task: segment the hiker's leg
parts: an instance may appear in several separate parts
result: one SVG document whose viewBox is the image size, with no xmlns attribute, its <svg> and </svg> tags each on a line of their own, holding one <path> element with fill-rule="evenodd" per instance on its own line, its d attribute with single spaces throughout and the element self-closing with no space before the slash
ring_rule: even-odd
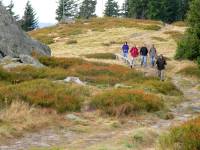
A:
<svg viewBox="0 0 200 150">
<path fill-rule="evenodd" d="M 147 56 L 144 56 L 144 65 L 146 68 L 147 64 Z"/>
<path fill-rule="evenodd" d="M 123 53 L 123 56 L 126 57 L 126 53 Z"/>
<path fill-rule="evenodd" d="M 153 68 L 155 60 L 154 56 L 151 56 L 151 65 Z"/>
<path fill-rule="evenodd" d="M 164 81 L 165 80 L 164 77 L 165 79 L 164 74 L 164 70 L 161 70 L 161 80 Z"/>
<path fill-rule="evenodd" d="M 144 60 L 144 56 L 141 56 L 141 66 L 143 66 Z"/>
<path fill-rule="evenodd" d="M 161 70 L 157 70 L 158 76 L 161 80 Z"/>
</svg>

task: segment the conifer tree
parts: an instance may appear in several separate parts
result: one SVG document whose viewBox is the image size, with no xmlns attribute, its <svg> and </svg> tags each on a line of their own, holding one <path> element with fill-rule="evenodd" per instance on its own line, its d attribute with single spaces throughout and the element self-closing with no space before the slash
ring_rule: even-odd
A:
<svg viewBox="0 0 200 150">
<path fill-rule="evenodd" d="M 125 0 L 125 1 L 122 6 L 122 11 L 121 16 L 126 17 L 128 17 L 129 8 L 129 4 L 128 0 Z"/>
<path fill-rule="evenodd" d="M 131 18 L 141 19 L 145 19 L 147 18 L 148 2 L 150 1 L 146 0 L 129 0 L 128 3 L 129 1 L 128 7 L 129 7 L 128 11 L 129 10 L 128 16 Z"/>
<path fill-rule="evenodd" d="M 119 8 L 118 3 L 114 0 L 108 0 L 105 6 L 106 8 L 105 9 L 105 13 L 104 11 L 105 16 L 111 17 L 115 17 L 119 16 Z"/>
<path fill-rule="evenodd" d="M 184 38 L 179 42 L 177 51 L 176 56 L 176 58 L 184 58 L 192 60 L 196 60 L 197 59 L 199 63 L 200 61 L 200 41 L 200 17 L 199 13 L 200 7 L 200 0 L 192 0 L 189 12 L 188 11 L 188 16 L 187 20 L 189 25 L 189 28 L 186 33 Z"/>
<path fill-rule="evenodd" d="M 24 15 L 22 19 L 22 29 L 26 31 L 30 31 L 33 30 L 38 27 L 38 21 L 36 17 L 36 14 L 29 0 L 28 0 L 25 7 Z"/>
<path fill-rule="evenodd" d="M 19 16 L 17 14 L 16 16 L 14 12 L 13 11 L 14 5 L 13 0 L 11 0 L 10 3 L 6 8 L 9 13 L 16 19 L 14 20 L 19 20 Z"/>
<path fill-rule="evenodd" d="M 84 0 L 81 5 L 80 7 L 79 16 L 81 18 L 86 19 L 90 19 L 88 18 L 96 16 L 95 13 L 97 1 L 95 0 Z"/>
<path fill-rule="evenodd" d="M 57 9 L 56 10 L 56 20 L 60 21 L 64 18 L 62 17 L 73 17 L 77 16 L 77 5 L 74 0 L 59 0 L 59 4 Z"/>
</svg>

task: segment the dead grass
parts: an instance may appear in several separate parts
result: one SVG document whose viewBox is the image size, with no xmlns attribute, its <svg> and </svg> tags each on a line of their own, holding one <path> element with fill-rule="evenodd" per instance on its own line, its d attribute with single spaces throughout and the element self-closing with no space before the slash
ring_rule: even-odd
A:
<svg viewBox="0 0 200 150">
<path fill-rule="evenodd" d="M 183 21 L 176 21 L 178 22 L 174 22 L 173 25 L 176 26 L 183 27 L 187 27 L 187 23 Z"/>
<path fill-rule="evenodd" d="M 116 56 L 112 53 L 95 53 L 93 54 L 89 54 L 85 55 L 86 58 L 90 58 L 101 59 L 116 59 Z"/>
<path fill-rule="evenodd" d="M 15 99 L 11 104 L 4 109 L 0 111 L 0 137 L 1 141 L 5 140 L 6 138 L 10 138 L 18 136 L 21 136 L 24 132 L 38 130 L 36 129 L 41 129 L 49 125 L 57 122 L 58 121 L 58 117 L 54 111 L 50 110 L 43 110 L 30 106 L 26 103 Z"/>
<path fill-rule="evenodd" d="M 131 28 L 134 27 L 146 30 L 158 30 L 161 28 L 162 24 L 162 23 L 158 21 L 144 20 L 129 19 L 117 18 L 93 18 L 95 19 L 85 20 L 77 20 L 75 24 L 71 25 L 72 24 L 59 24 L 55 26 L 47 28 L 37 30 L 29 32 L 30 35 L 36 39 L 47 44 L 51 44 L 52 43 L 54 38 L 61 37 L 61 38 L 64 37 L 77 35 L 85 33 L 89 30 L 96 31 L 104 31 L 104 29 L 116 28 L 121 27 Z"/>
<path fill-rule="evenodd" d="M 152 39 L 158 41 L 162 42 L 166 42 L 167 40 L 161 37 L 152 37 Z"/>
<path fill-rule="evenodd" d="M 184 34 L 178 31 L 168 31 L 164 32 L 164 34 L 168 34 L 169 35 L 177 42 L 181 40 L 183 38 Z"/>
</svg>

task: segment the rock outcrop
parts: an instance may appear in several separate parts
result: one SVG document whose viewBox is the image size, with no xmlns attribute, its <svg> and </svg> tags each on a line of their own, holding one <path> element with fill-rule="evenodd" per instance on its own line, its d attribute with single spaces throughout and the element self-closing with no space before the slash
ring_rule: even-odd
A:
<svg viewBox="0 0 200 150">
<path fill-rule="evenodd" d="M 50 56 L 51 55 L 51 51 L 49 47 L 35 40 L 30 37 L 19 27 L 14 19 L 6 10 L 3 6 L 0 6 L 0 57 L 10 56 L 13 57 L 18 57 L 22 54 L 27 55 L 31 55 L 33 51 L 37 53 L 42 55 L 46 55 Z"/>
</svg>

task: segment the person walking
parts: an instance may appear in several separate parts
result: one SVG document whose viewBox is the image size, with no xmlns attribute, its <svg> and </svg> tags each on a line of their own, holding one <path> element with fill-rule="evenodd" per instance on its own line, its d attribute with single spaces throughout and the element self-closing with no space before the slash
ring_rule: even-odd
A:
<svg viewBox="0 0 200 150">
<path fill-rule="evenodd" d="M 157 54 L 157 51 L 154 45 L 152 45 L 152 47 L 150 49 L 149 53 L 151 66 L 154 67 L 155 66 L 155 62 Z"/>
<path fill-rule="evenodd" d="M 158 76 L 162 82 L 163 80 L 164 82 L 164 73 L 165 67 L 167 64 L 165 59 L 163 55 L 161 54 L 158 58 L 156 62 L 158 72 Z"/>
<path fill-rule="evenodd" d="M 147 60 L 148 50 L 145 44 L 142 48 L 141 46 L 140 52 L 141 58 L 141 66 L 142 66 L 146 67 L 147 65 Z"/>
<path fill-rule="evenodd" d="M 132 48 L 130 51 L 132 57 L 131 68 L 136 65 L 136 58 L 137 58 L 139 54 L 138 47 L 137 49 L 136 45 L 133 47 Z"/>
<path fill-rule="evenodd" d="M 126 41 L 122 47 L 123 56 L 126 58 L 128 58 L 129 48 L 128 43 Z"/>
</svg>

